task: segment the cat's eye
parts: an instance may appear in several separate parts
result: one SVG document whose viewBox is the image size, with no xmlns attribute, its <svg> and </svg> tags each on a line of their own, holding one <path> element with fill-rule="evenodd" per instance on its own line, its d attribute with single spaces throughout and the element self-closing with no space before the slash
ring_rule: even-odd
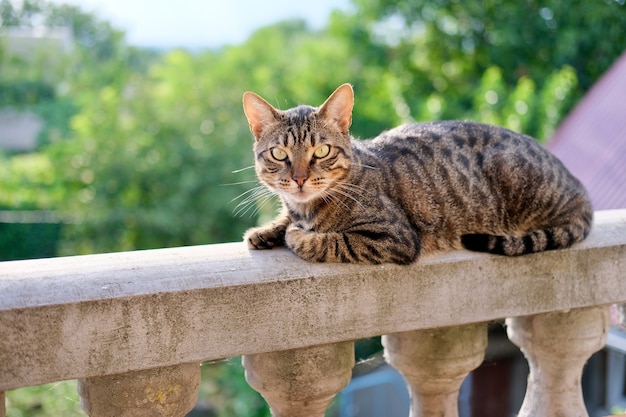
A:
<svg viewBox="0 0 626 417">
<path fill-rule="evenodd" d="M 330 151 L 330 145 L 326 144 L 324 144 L 317 148 L 314 152 L 314 156 L 317 158 L 323 158 L 329 155 Z"/>
<path fill-rule="evenodd" d="M 287 159 L 287 154 L 283 149 L 277 148 L 272 148 L 270 151 L 271 154 L 273 158 L 279 161 L 283 161 Z"/>
</svg>

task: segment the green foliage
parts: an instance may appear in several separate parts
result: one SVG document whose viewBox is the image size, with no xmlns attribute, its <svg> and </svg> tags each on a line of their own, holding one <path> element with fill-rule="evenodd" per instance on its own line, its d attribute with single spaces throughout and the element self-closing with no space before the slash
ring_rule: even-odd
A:
<svg viewBox="0 0 626 417">
<path fill-rule="evenodd" d="M 37 211 L 44 209 L 58 206 L 63 197 L 63 191 L 56 180 L 50 159 L 46 154 L 38 153 L 11 156 L 11 158 L 0 155 L 0 261 L 8 260 L 50 257 L 57 255 L 57 247 L 61 232 L 61 223 L 52 213 Z M 21 213 L 26 210 L 26 214 Z"/>
<path fill-rule="evenodd" d="M 80 217 L 81 221 L 73 236 L 68 236 L 67 251 L 75 252 L 107 251 L 195 244 L 237 239 L 242 231 L 233 233 L 233 207 L 227 203 L 247 188 L 226 185 L 241 180 L 231 173 L 250 164 L 250 150 L 240 141 L 245 134 L 245 145 L 251 144 L 244 125 L 239 127 L 225 122 L 239 104 L 239 97 L 232 95 L 211 100 L 205 89 L 214 82 L 209 76 L 204 82 L 205 63 L 194 59 L 188 54 L 180 51 L 169 54 L 162 65 L 155 67 L 149 77 L 134 77 L 126 86 L 127 95 L 111 87 L 104 87 L 72 122 L 75 138 L 71 144 L 62 143 L 55 150 L 55 159 L 69 189 L 74 190 L 65 202 L 65 210 Z M 250 226 L 253 222 L 249 219 L 242 219 L 240 228 Z M 95 240 L 86 240 L 86 236 L 100 236 Z"/>
<path fill-rule="evenodd" d="M 592 3 L 566 3 L 553 0 L 547 1 L 504 2 L 500 0 L 470 1 L 443 0 L 434 2 L 423 0 L 412 1 L 398 0 L 356 0 L 359 23 L 371 32 L 379 24 L 378 33 L 385 29 L 392 29 L 382 41 L 400 51 L 409 52 L 403 58 L 408 66 L 417 66 L 432 79 L 442 74 L 447 81 L 454 81 L 455 75 L 481 74 L 490 67 L 495 66 L 505 69 L 504 77 L 508 85 L 525 75 L 533 79 L 544 79 L 556 68 L 572 66 L 581 79 L 581 91 L 587 90 L 625 48 L 626 42 L 622 34 L 625 21 L 624 2 L 610 0 Z M 442 67 L 451 63 L 462 70 L 457 73 L 442 73 Z M 381 36 L 369 39 L 380 42 Z M 416 54 L 422 58 L 416 61 Z M 395 21 L 395 27 L 389 24 Z"/>
<path fill-rule="evenodd" d="M 317 97 L 320 103 L 328 91 L 347 78 L 327 64 L 328 76 L 317 76 L 320 86 L 307 82 L 310 66 L 288 65 L 295 55 L 311 60 L 318 56 L 339 59 L 338 45 L 321 48 L 314 42 L 315 38 L 298 20 L 258 31 L 246 45 L 195 56 L 183 51 L 170 52 L 144 76 L 129 74 L 123 90 L 110 86 L 101 89 L 72 121 L 74 140 L 54 148 L 55 159 L 71 194 L 64 203 L 66 212 L 79 216 L 81 223 L 65 241 L 65 251 L 71 253 L 136 249 L 238 240 L 245 229 L 253 225 L 256 219 L 244 215 L 257 210 L 242 208 L 243 217 L 235 217 L 236 203 L 228 203 L 251 188 L 251 183 L 228 185 L 254 180 L 252 170 L 232 173 L 252 165 L 252 138 L 241 109 L 241 96 L 245 89 L 264 91 L 274 81 L 275 95 L 299 97 Z M 279 103 L 283 107 L 298 102 Z M 291 90 L 293 94 L 281 93 Z"/>
<path fill-rule="evenodd" d="M 57 255 L 57 246 L 60 236 L 61 223 L 6 223 L 0 222 L 0 251 L 0 261 L 39 258 L 53 257 Z"/>
<path fill-rule="evenodd" d="M 4 106 L 18 104 L 34 104 L 39 102 L 52 100 L 55 94 L 53 88 L 47 83 L 39 81 L 27 81 L 9 82 L 0 82 L 0 106 Z"/>
<path fill-rule="evenodd" d="M 609 1 L 573 4 L 553 1 L 547 3 L 534 0 L 521 3 L 490 0 L 485 2 L 444 0 L 435 2 L 422 0 L 409 2 L 402 0 L 356 0 L 356 11 L 344 14 L 336 14 L 330 31 L 350 40 L 351 59 L 361 60 L 365 70 L 352 78 L 357 87 L 365 84 L 367 93 L 374 95 L 380 104 L 366 104 L 377 109 L 368 113 L 387 114 L 387 122 L 406 120 L 407 106 L 413 119 L 420 120 L 445 119 L 471 119 L 488 122 L 499 120 L 503 124 L 545 140 L 572 106 L 626 48 L 626 41 L 619 28 L 626 27 L 626 15 L 623 2 Z M 498 103 L 490 104 L 484 97 L 490 82 L 497 82 Z M 523 104 L 507 99 L 515 91 L 520 94 L 532 87 L 537 100 L 527 94 Z M 393 95 L 388 99 L 379 91 L 380 87 Z M 604 31 L 598 21 L 606 22 L 611 28 Z M 398 80 L 390 89 L 388 79 Z M 389 115 L 389 109 L 395 110 L 396 116 Z M 366 136 L 376 134 L 368 129 Z M 499 79 L 491 79 L 496 73 Z"/>
<path fill-rule="evenodd" d="M 218 417 L 271 417 L 268 407 L 263 398 L 246 383 L 240 357 L 223 361 L 203 364 L 201 371 L 202 378 L 199 390 L 199 406 L 210 411 L 204 413 L 198 412 L 198 415 L 208 415 Z M 84 417 L 85 415 L 80 406 L 80 398 L 76 390 L 76 381 L 65 381 L 56 383 L 18 389 L 6 392 L 6 417 Z"/>
<path fill-rule="evenodd" d="M 271 417 L 269 408 L 259 393 L 253 390 L 246 382 L 244 376 L 244 369 L 241 363 L 241 358 L 237 357 L 217 364 L 203 366 L 203 368 L 209 372 L 203 372 L 203 377 L 208 375 L 208 378 L 203 378 L 203 381 L 212 381 L 212 383 L 204 383 L 205 393 L 207 394 L 207 398 L 211 398 L 214 406 L 217 412 L 217 417 L 243 416 L 250 417 Z M 213 369 L 209 371 L 209 367 L 213 367 Z"/>
<path fill-rule="evenodd" d="M 23 388 L 6 393 L 6 417 L 84 417 L 85 415 L 80 408 L 80 400 L 76 390 L 76 381 L 65 381 L 61 382 L 32 387 Z"/>
<path fill-rule="evenodd" d="M 31 110 L 41 118 L 44 122 L 42 130 L 38 136 L 38 147 L 42 148 L 46 145 L 64 140 L 71 137 L 73 133 L 70 124 L 70 120 L 78 111 L 78 104 L 70 97 L 66 95 L 57 98 L 53 101 L 46 101 L 30 107 Z"/>
<path fill-rule="evenodd" d="M 17 155 L 11 157 L 0 155 L 0 210 L 31 210 L 46 209 L 58 206 L 63 198 L 64 192 L 55 175 L 52 162 L 46 153 L 33 153 L 29 154 Z"/>
</svg>

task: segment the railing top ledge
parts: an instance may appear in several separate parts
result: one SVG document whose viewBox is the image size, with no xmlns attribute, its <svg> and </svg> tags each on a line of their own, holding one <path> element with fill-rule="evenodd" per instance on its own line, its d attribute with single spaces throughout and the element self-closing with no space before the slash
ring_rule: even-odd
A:
<svg viewBox="0 0 626 417">
<path fill-rule="evenodd" d="M 595 212 L 593 231 L 587 240 L 571 249 L 517 258 L 506 258 L 462 251 L 446 253 L 422 259 L 412 266 L 381 265 L 375 266 L 340 264 L 312 264 L 302 261 L 285 248 L 268 251 L 250 251 L 241 243 L 231 243 L 43 259 L 20 261 L 0 262 L 0 311 L 49 305 L 75 303 L 97 300 L 213 288 L 244 286 L 315 277 L 339 278 L 348 275 L 372 275 L 394 277 L 398 275 L 433 276 L 432 270 L 437 269 L 439 275 L 447 273 L 442 265 L 484 264 L 484 278 L 488 278 L 489 271 L 495 266 L 499 274 L 506 272 L 508 265 L 514 266 L 516 275 L 520 280 L 524 279 L 523 264 L 541 262 L 546 258 L 550 265 L 549 270 L 557 269 L 556 262 L 565 257 L 579 258 L 578 254 L 599 250 L 606 247 L 626 246 L 626 209 Z"/>
<path fill-rule="evenodd" d="M 537 254 L 519 258 L 508 258 L 458 251 L 424 259 L 411 266 L 384 265 L 374 266 L 305 263 L 287 250 L 250 251 L 240 243 L 201 246 L 0 263 L 0 391 L 15 387 L 65 379 L 124 372 L 131 370 L 334 342 L 414 329 L 446 326 L 626 301 L 626 210 L 597 212 L 590 238 L 570 249 Z"/>
</svg>

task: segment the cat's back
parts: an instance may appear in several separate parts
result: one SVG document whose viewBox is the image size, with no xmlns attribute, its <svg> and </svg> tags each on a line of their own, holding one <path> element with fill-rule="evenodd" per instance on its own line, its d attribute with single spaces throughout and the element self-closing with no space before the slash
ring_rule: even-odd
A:
<svg viewBox="0 0 626 417">
<path fill-rule="evenodd" d="M 579 181 L 571 175 L 561 162 L 531 137 L 501 127 L 466 121 L 441 121 L 404 125 L 387 131 L 361 145 L 366 151 L 365 164 L 378 166 L 375 175 L 386 184 L 386 193 L 401 205 L 420 229 L 438 233 L 443 237 L 431 246 L 445 249 L 444 241 L 450 242 L 464 233 L 494 233 L 505 234 L 534 227 L 538 218 L 548 225 L 555 210 L 570 205 L 589 209 L 585 190 Z"/>
<path fill-rule="evenodd" d="M 425 170 L 436 176 L 442 186 L 459 185 L 464 186 L 469 182 L 481 182 L 482 176 L 495 172 L 498 176 L 513 177 L 523 171 L 527 180 L 534 176 L 543 177 L 547 180 L 554 181 L 554 175 L 570 176 L 559 160 L 550 153 L 532 137 L 498 126 L 466 121 L 437 121 L 403 125 L 384 132 L 374 139 L 364 142 L 363 145 L 379 163 L 382 168 L 390 167 L 396 170 L 412 172 Z M 461 176 L 460 181 L 454 181 L 455 177 Z"/>
<path fill-rule="evenodd" d="M 494 148 L 502 149 L 512 146 L 524 148 L 541 148 L 537 141 L 530 137 L 498 126 L 466 121 L 436 121 L 432 122 L 406 124 L 383 132 L 377 137 L 367 143 L 367 147 L 378 152 L 391 152 L 395 149 L 401 151 L 408 151 L 411 147 L 424 152 L 423 157 L 434 156 L 435 151 L 446 155 L 463 150 L 470 152 L 479 152 Z"/>
</svg>

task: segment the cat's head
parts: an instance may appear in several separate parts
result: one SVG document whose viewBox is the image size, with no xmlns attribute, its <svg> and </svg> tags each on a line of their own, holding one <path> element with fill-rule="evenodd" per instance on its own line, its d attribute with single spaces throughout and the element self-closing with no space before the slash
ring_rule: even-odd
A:
<svg viewBox="0 0 626 417">
<path fill-rule="evenodd" d="M 250 129 L 256 139 L 254 145 L 256 173 L 260 181 L 282 197 L 296 203 L 304 203 L 326 197 L 336 184 L 347 176 L 350 168 L 351 151 L 349 130 L 354 99 L 352 87 L 347 83 L 339 87 L 319 108 L 303 105 L 284 111 L 275 108 L 255 93 L 246 92 L 243 97 L 244 111 L 249 123 Z"/>
</svg>

